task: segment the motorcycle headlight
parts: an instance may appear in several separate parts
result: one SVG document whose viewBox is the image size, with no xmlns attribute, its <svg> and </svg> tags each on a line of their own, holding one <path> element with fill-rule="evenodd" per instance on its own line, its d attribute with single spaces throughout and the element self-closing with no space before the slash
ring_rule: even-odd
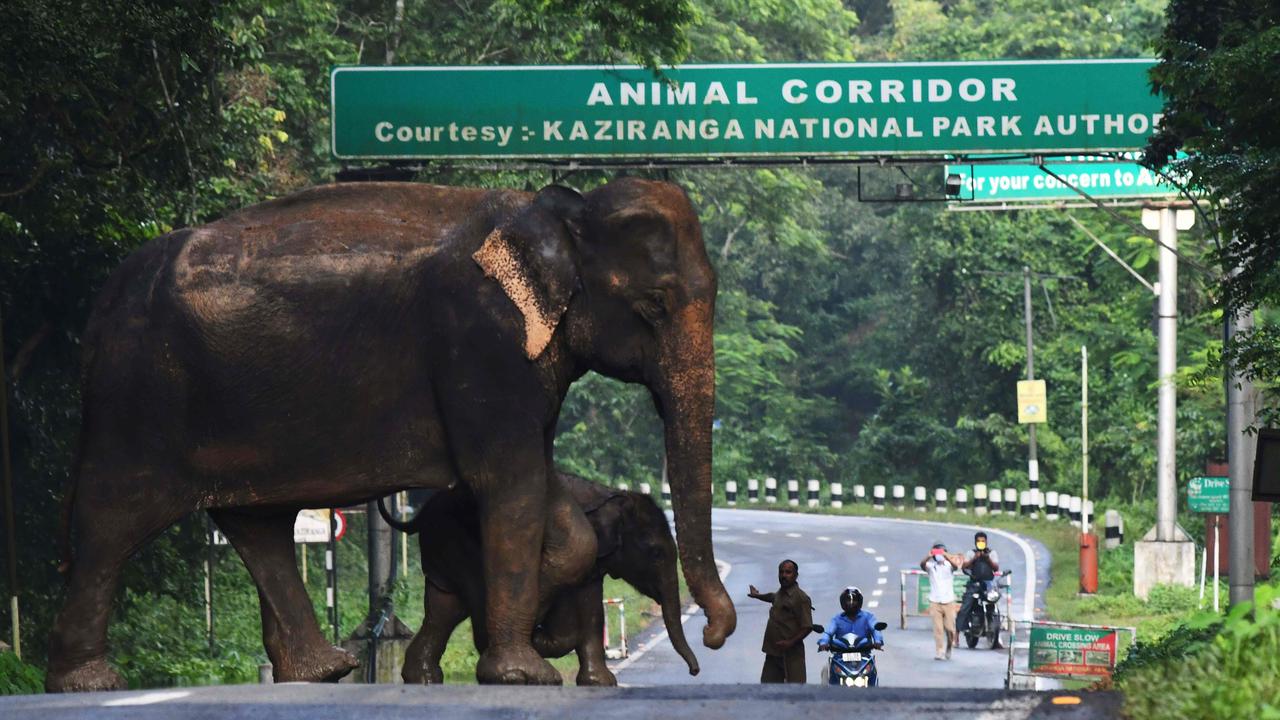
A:
<svg viewBox="0 0 1280 720">
<path fill-rule="evenodd" d="M 998 601 L 1001 597 L 999 592 L 995 590 L 991 590 L 987 592 L 986 598 L 988 601 L 993 603 Z"/>
</svg>

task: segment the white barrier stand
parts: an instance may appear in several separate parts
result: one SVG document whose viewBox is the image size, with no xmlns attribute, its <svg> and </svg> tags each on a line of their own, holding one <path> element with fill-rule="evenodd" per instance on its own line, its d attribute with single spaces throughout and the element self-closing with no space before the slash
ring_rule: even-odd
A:
<svg viewBox="0 0 1280 720">
<path fill-rule="evenodd" d="M 765 502 L 769 504 L 776 504 L 778 500 L 777 494 L 778 482 L 776 478 L 770 477 L 765 477 Z"/>
<path fill-rule="evenodd" d="M 994 487 L 989 488 L 987 502 L 988 512 L 993 515 L 1002 513 L 1002 488 Z"/>
<path fill-rule="evenodd" d="M 1016 514 L 1018 510 L 1018 491 L 1013 488 L 1004 488 L 1004 513 L 1012 515 Z"/>
<path fill-rule="evenodd" d="M 1081 524 L 1083 529 L 1084 517 L 1089 518 L 1091 525 L 1096 528 L 1098 524 L 1098 520 L 1095 515 L 1094 510 L 1094 505 L 1093 501 L 1082 501 L 1082 510 L 1083 516 L 1081 519 Z"/>
<path fill-rule="evenodd" d="M 985 484 L 976 484 L 974 487 L 973 499 L 974 503 L 974 511 L 975 515 L 985 515 L 987 512 L 987 501 L 988 489 Z"/>
<path fill-rule="evenodd" d="M 1050 520 L 1057 520 L 1059 516 L 1059 493 L 1055 491 L 1048 491 L 1045 495 L 1045 506 L 1046 518 Z"/>
<path fill-rule="evenodd" d="M 671 490 L 669 482 L 662 482 L 662 498 L 664 505 L 671 507 Z"/>
<path fill-rule="evenodd" d="M 935 490 L 935 511 L 939 513 L 943 513 L 947 512 L 947 490 L 943 488 L 939 488 Z"/>
<path fill-rule="evenodd" d="M 901 485 L 895 485 L 892 487 L 893 499 L 897 510 L 901 511 L 905 509 L 905 487 Z"/>
<path fill-rule="evenodd" d="M 1023 490 L 1018 493 L 1020 512 L 1021 515 L 1029 516 L 1032 514 L 1031 491 L 1027 490 Z"/>
<path fill-rule="evenodd" d="M 873 508 L 876 510 L 884 510 L 886 497 L 885 490 L 885 486 L 881 485 L 875 485 L 873 488 Z"/>
<path fill-rule="evenodd" d="M 914 505 L 917 512 L 926 512 L 927 491 L 924 487 L 918 486 L 914 486 L 913 493 Z"/>
<path fill-rule="evenodd" d="M 748 503 L 755 504 L 759 502 L 759 480 L 754 478 L 748 480 Z"/>
<path fill-rule="evenodd" d="M 649 483 L 645 482 L 640 482 L 640 492 L 647 496 L 651 496 L 651 487 Z"/>
<path fill-rule="evenodd" d="M 787 485 L 788 505 L 793 506 L 799 506 L 799 480 L 788 480 Z"/>
<path fill-rule="evenodd" d="M 814 479 L 809 479 L 806 484 L 806 507 L 815 508 L 819 507 L 820 484 L 818 480 Z"/>
<path fill-rule="evenodd" d="M 617 489 L 625 492 L 629 490 L 630 488 L 628 483 L 624 481 L 619 481 L 617 484 Z"/>
<path fill-rule="evenodd" d="M 1123 542 L 1123 519 L 1119 512 L 1113 509 L 1108 509 L 1105 514 L 1105 547 L 1108 549 L 1114 549 L 1120 546 Z"/>
<path fill-rule="evenodd" d="M 1081 520 L 1082 502 L 1080 497 L 1072 495 L 1069 512 L 1072 525 L 1078 528 L 1081 526 Z"/>
<path fill-rule="evenodd" d="M 844 503 L 843 499 L 844 495 L 843 485 L 839 482 L 832 482 L 829 487 L 830 505 L 833 508 L 838 509 L 842 508 Z"/>
<path fill-rule="evenodd" d="M 1058 506 L 1059 514 L 1062 519 L 1070 520 L 1070 514 L 1071 496 L 1064 493 L 1060 493 Z"/>
<path fill-rule="evenodd" d="M 736 506 L 737 486 L 736 481 L 730 480 L 726 482 L 725 490 L 726 496 L 726 501 L 729 506 Z"/>
<path fill-rule="evenodd" d="M 955 491 L 955 506 L 959 513 L 966 514 L 968 513 L 968 502 L 969 500 L 967 488 L 960 488 Z"/>
<path fill-rule="evenodd" d="M 853 502 L 859 504 L 860 504 L 866 501 L 866 486 L 857 483 L 853 488 Z"/>
<path fill-rule="evenodd" d="M 1037 488 L 1030 490 L 1031 496 L 1031 519 L 1038 519 L 1043 513 L 1045 503 L 1044 494 Z"/>
</svg>

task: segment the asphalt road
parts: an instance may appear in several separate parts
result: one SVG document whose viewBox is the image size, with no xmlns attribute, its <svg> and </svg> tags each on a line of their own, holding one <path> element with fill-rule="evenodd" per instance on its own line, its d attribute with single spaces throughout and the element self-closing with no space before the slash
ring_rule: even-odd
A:
<svg viewBox="0 0 1280 720">
<path fill-rule="evenodd" d="M 921 521 L 716 508 L 713 513 L 713 537 L 722 575 L 738 610 L 738 629 L 721 650 L 711 651 L 700 645 L 703 620 L 700 612 L 687 618 L 685 629 L 701 665 L 701 675 L 692 678 L 667 641 L 660 622 L 632 641 L 631 657 L 611 664 L 621 683 L 630 686 L 758 682 L 762 662 L 761 643 L 770 606 L 746 596 L 751 583 L 764 593 L 777 589 L 777 563 L 788 557 L 800 566 L 799 584 L 813 599 L 815 623 L 824 624 L 840 610 L 837 597 L 846 585 L 858 585 L 866 598 L 865 608 L 889 624 L 885 650 L 876 656 L 883 687 L 1003 688 L 1008 658 L 1006 652 L 989 650 L 982 642 L 973 651 L 961 646 L 949 661 L 935 661 L 931 624 L 927 617 L 908 616 L 906 630 L 900 630 L 900 570 L 915 568 L 934 542 L 943 541 L 953 552 L 970 548 L 976 526 L 941 524 L 933 513 L 921 513 Z M 998 553 L 1003 569 L 1013 570 L 1013 616 L 1025 620 L 1040 607 L 1049 576 L 1049 552 L 1034 540 L 988 529 L 991 545 Z M 816 636 L 806 639 L 808 683 L 818 684 L 827 655 L 816 651 Z M 952 522 L 980 522 L 979 517 L 948 515 Z"/>
</svg>

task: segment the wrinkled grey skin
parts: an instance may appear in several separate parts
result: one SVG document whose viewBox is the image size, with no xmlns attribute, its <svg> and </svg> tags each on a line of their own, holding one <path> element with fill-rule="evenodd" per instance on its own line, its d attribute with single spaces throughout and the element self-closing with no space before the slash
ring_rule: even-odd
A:
<svg viewBox="0 0 1280 720">
<path fill-rule="evenodd" d="M 576 684 L 614 686 L 617 680 L 606 664 L 603 643 L 603 579 L 605 575 L 624 580 L 661 606 L 663 619 L 674 649 L 687 663 L 691 676 L 699 673 L 698 663 L 684 636 L 681 620 L 676 548 L 665 514 L 650 497 L 639 493 L 616 490 L 561 472 L 558 477 L 585 514 L 597 536 L 597 562 L 583 581 L 565 588 L 539 614 L 541 621 L 534 633 L 533 645 L 543 657 L 560 657 L 575 650 L 580 664 Z M 483 611 L 484 583 L 474 497 L 463 487 L 434 495 L 411 522 L 402 523 L 386 518 L 401 531 L 418 533 L 426 582 L 424 623 L 407 650 L 402 675 L 407 684 L 431 684 L 443 682 L 440 660 L 453 630 L 465 619 L 471 616 L 475 646 L 482 652 L 488 644 Z"/>
</svg>

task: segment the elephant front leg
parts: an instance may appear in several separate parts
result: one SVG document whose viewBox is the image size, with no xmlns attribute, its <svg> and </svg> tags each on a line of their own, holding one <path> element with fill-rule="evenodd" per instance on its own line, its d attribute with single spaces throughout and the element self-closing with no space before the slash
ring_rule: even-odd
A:
<svg viewBox="0 0 1280 720">
<path fill-rule="evenodd" d="M 579 662 L 579 670 L 576 680 L 577 685 L 617 686 L 617 678 L 607 666 L 603 640 L 604 623 L 603 598 L 603 578 L 586 582 L 566 595 L 566 601 L 570 601 L 576 613 L 578 639 L 576 650 Z"/>
<path fill-rule="evenodd" d="M 539 602 L 539 580 L 545 520 L 545 494 L 540 486 L 534 493 L 527 487 L 503 487 L 484 493 L 480 502 L 486 593 L 486 622 L 488 644 L 477 665 L 476 674 L 479 682 L 493 684 L 562 684 L 562 679 L 558 672 L 533 649 L 531 639 Z"/>
<path fill-rule="evenodd" d="M 360 664 L 354 656 L 326 641 L 318 626 L 312 605 L 299 576 L 292 534 L 296 511 L 265 516 L 220 510 L 209 513 L 239 553 L 258 589 L 262 622 L 264 644 L 272 664 L 275 681 L 335 682 Z"/>
</svg>

